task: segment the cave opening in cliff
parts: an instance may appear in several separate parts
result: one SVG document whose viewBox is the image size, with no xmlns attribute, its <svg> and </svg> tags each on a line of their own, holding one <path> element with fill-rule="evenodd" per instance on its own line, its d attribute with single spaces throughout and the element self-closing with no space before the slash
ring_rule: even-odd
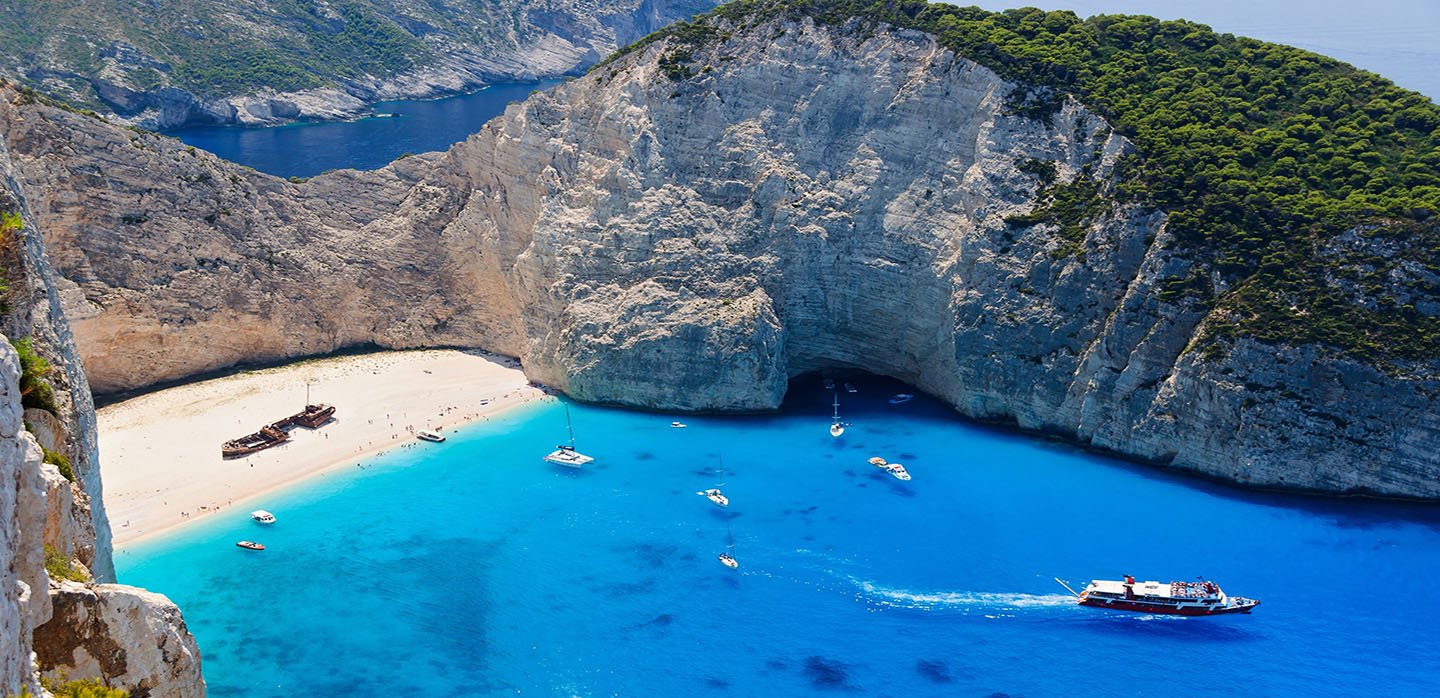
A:
<svg viewBox="0 0 1440 698">
<path fill-rule="evenodd" d="M 846 420 L 857 420 L 863 415 L 883 412 L 890 413 L 898 409 L 913 410 L 926 413 L 942 412 L 953 417 L 955 413 L 942 402 L 924 393 L 912 385 L 891 377 L 848 368 L 811 371 L 793 377 L 788 381 L 787 390 L 779 411 L 786 414 L 822 413 L 829 418 L 834 412 L 834 404 L 839 403 L 841 416 Z"/>
</svg>

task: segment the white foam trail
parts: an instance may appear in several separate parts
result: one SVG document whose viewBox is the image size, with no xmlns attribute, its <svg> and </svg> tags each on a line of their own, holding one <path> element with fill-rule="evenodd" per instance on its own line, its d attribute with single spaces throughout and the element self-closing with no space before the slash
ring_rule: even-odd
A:
<svg viewBox="0 0 1440 698">
<path fill-rule="evenodd" d="M 991 592 L 948 591 L 922 592 L 884 587 L 871 582 L 852 578 L 853 582 L 863 591 L 866 600 L 884 606 L 922 610 L 942 610 L 983 609 L 988 610 L 1066 607 L 1075 605 L 1075 597 L 1064 594 L 1034 594 Z"/>
</svg>

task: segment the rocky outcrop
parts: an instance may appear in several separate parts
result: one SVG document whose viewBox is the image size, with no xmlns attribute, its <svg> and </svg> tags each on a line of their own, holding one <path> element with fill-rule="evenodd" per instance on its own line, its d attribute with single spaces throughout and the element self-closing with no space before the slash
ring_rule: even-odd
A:
<svg viewBox="0 0 1440 698">
<path fill-rule="evenodd" d="M 298 185 L 246 171 L 169 141 L 35 106 L 2 105 L 0 115 L 27 197 L 36 211 L 92 384 L 102 393 L 135 389 L 249 361 L 285 359 L 352 346 L 470 346 L 522 357 L 528 375 L 587 400 L 666 409 L 758 410 L 776 407 L 791 376 L 828 368 L 861 368 L 909 381 L 974 418 L 1008 422 L 1152 462 L 1257 485 L 1440 498 L 1436 365 L 1423 363 L 1382 371 L 1314 346 L 1283 347 L 1242 340 L 1223 352 L 1203 341 L 1210 310 L 1159 293 L 1162 280 L 1184 276 L 1192 262 L 1175 253 L 1162 212 L 1114 203 L 1071 240 L 1054 226 L 1006 223 L 1035 209 L 1045 161 L 1060 182 L 1091 176 L 1108 190 L 1116 160 L 1132 146 L 1074 101 L 1039 119 L 1015 112 L 1012 96 L 1024 91 L 918 33 L 857 24 L 831 27 L 777 20 L 759 26 L 726 28 L 708 45 L 680 52 L 664 39 L 519 105 L 446 153 L 407 158 L 374 173 L 337 172 Z"/>
<path fill-rule="evenodd" d="M 0 695 L 19 695 L 23 690 L 39 695 L 39 687 L 32 649 L 34 629 L 50 619 L 51 606 L 46 591 L 48 585 L 39 533 L 45 526 L 45 492 L 41 474 L 41 451 L 34 439 L 23 429 L 18 382 L 20 372 L 15 350 L 5 341 L 0 343 Z"/>
<path fill-rule="evenodd" d="M 132 587 L 114 584 L 86 585 L 64 581 L 53 593 L 54 617 L 37 631 L 35 648 L 39 667 L 45 675 L 55 677 L 102 676 L 108 684 L 126 689 L 132 698 L 204 698 L 206 689 L 201 675 L 200 656 L 194 639 L 187 630 L 179 609 L 164 596 Z"/>
<path fill-rule="evenodd" d="M 25 339 L 20 346 L 46 363 L 48 370 L 28 369 L 24 404 L 40 403 L 22 410 L 21 363 L 8 337 L 0 334 L 0 591 L 0 695 L 40 694 L 39 673 L 33 649 L 58 647 L 77 634 L 92 643 L 109 643 L 127 657 L 118 673 L 110 673 L 81 659 L 45 659 L 43 666 L 75 679 L 96 678 L 137 695 L 203 695 L 194 644 L 172 604 L 160 597 L 128 588 L 67 582 L 63 590 L 57 578 L 113 580 L 108 526 L 102 502 L 95 442 L 94 410 L 85 375 L 56 292 L 53 275 L 27 201 L 20 190 L 8 148 L 0 142 L 0 170 L 6 184 L 0 190 L 0 283 L 4 334 Z M 64 593 L 99 599 L 85 608 L 71 604 L 63 617 L 54 617 L 51 601 Z M 186 652 L 168 649 L 187 642 Z"/>
<path fill-rule="evenodd" d="M 665 25 L 714 7 L 712 0 L 622 0 L 597 3 L 568 0 L 506 0 L 438 5 L 400 0 L 365 0 L 334 7 L 263 1 L 238 5 L 210 0 L 155 3 L 143 17 L 123 7 L 0 8 L 15 23 L 29 23 L 34 33 L 23 42 L 0 35 L 0 73 L 37 87 L 44 93 L 112 115 L 115 119 L 155 130 L 196 123 L 259 125 L 291 121 L 353 118 L 368 112 L 370 103 L 382 100 L 437 97 L 475 90 L 489 83 L 539 79 L 578 72 L 625 45 Z"/>
</svg>

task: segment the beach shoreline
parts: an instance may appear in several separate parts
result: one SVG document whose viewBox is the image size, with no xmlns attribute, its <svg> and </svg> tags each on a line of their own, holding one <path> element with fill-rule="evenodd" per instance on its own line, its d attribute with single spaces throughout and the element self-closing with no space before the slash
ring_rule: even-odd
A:
<svg viewBox="0 0 1440 698">
<path fill-rule="evenodd" d="M 420 350 L 325 357 L 162 389 L 99 408 L 97 417 L 104 498 L 116 549 L 168 534 L 221 513 L 248 516 L 248 505 L 260 506 L 264 497 L 324 474 L 407 445 L 426 446 L 413 435 L 422 428 L 445 432 L 545 398 L 546 393 L 528 383 L 516 360 L 475 351 Z M 335 405 L 335 419 L 316 429 L 295 427 L 288 442 L 241 458 L 222 459 L 219 445 L 300 411 L 306 403 L 308 384 L 309 402 Z"/>
</svg>

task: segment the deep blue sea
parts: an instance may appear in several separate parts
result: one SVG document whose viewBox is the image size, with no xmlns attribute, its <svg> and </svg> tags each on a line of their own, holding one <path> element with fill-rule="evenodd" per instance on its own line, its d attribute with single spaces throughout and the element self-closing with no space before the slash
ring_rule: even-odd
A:
<svg viewBox="0 0 1440 698">
<path fill-rule="evenodd" d="M 680 417 L 571 405 L 578 445 L 598 461 L 583 471 L 562 470 L 539 460 L 565 433 L 564 413 L 557 402 L 527 407 L 453 433 L 448 443 L 401 450 L 325 476 L 164 539 L 117 551 L 120 580 L 166 593 L 180 605 L 202 648 L 210 693 L 215 698 L 289 696 L 903 696 L 1433 696 L 1440 683 L 1440 512 L 1433 507 L 1255 493 L 1079 452 L 1062 445 L 965 423 L 925 396 L 894 407 L 885 398 L 903 387 L 874 377 L 842 397 L 842 413 L 854 424 L 840 440 L 828 436 L 830 394 L 813 381 L 796 383 L 783 412 L 760 417 Z M 1076 607 L 1051 576 L 1079 583 L 1128 573 L 1146 579 L 1214 578 L 1229 592 L 1263 599 L 1254 615 L 1190 619 L 1123 614 Z M 915 479 L 903 484 L 865 463 L 874 454 L 905 463 Z M 722 462 L 730 508 L 723 511 L 694 493 L 713 484 Z M 729 529 L 734 535 L 738 572 L 717 563 Z M 280 522 L 265 528 L 245 516 L 254 505 L 273 510 Z M 234 547 L 236 539 L 257 539 L 270 547 L 259 554 Z"/>
<path fill-rule="evenodd" d="M 443 150 L 480 129 L 488 121 L 501 114 L 509 103 L 523 100 L 533 92 L 558 84 L 561 80 L 544 80 L 536 82 L 493 85 L 476 92 L 442 99 L 380 102 L 372 106 L 376 116 L 346 122 L 304 122 L 275 127 L 208 126 L 185 128 L 167 132 L 186 143 L 257 170 L 282 177 L 310 177 L 335 168 L 378 169 L 402 155 Z"/>
</svg>

